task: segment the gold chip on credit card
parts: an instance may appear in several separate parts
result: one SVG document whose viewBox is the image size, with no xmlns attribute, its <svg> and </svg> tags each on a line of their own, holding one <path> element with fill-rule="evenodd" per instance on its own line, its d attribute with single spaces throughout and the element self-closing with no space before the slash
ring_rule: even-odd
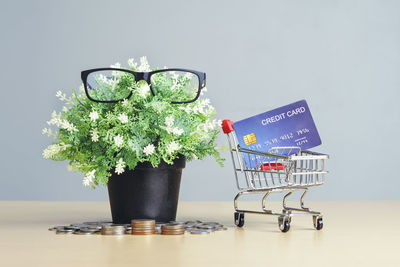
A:
<svg viewBox="0 0 400 267">
<path fill-rule="evenodd" d="M 251 145 L 252 144 L 257 143 L 257 141 L 256 137 L 254 133 L 253 133 L 243 136 L 245 144 L 247 145 Z"/>
</svg>

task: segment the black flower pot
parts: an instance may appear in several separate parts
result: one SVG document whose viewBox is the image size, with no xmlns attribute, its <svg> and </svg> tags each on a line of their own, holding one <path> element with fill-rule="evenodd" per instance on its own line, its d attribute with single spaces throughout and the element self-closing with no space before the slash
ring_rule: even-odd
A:
<svg viewBox="0 0 400 267">
<path fill-rule="evenodd" d="M 154 219 L 159 222 L 168 222 L 176 219 L 177 206 L 178 202 L 181 177 L 182 170 L 185 166 L 185 157 L 183 156 L 174 160 L 174 164 L 170 165 L 162 161 L 157 168 L 153 168 L 150 163 L 139 163 L 134 170 L 127 170 L 120 175 L 113 173 L 108 182 L 108 190 L 113 222 L 119 224 L 125 224 L 130 223 L 132 219 Z"/>
</svg>

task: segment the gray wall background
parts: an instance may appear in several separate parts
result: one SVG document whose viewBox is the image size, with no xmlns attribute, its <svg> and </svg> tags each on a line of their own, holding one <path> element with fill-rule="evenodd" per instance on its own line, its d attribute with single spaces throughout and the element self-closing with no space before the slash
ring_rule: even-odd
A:
<svg viewBox="0 0 400 267">
<path fill-rule="evenodd" d="M 400 83 L 400 1 L 345 0 L 258 1 L 1 1 L 0 17 L 1 129 L 0 133 L 1 147 L 0 200 L 108 200 L 105 188 L 93 190 L 82 186 L 82 175 L 67 171 L 66 164 L 42 159 L 41 152 L 52 140 L 40 134 L 53 109 L 62 109 L 54 95 L 58 89 L 68 92 L 80 85 L 80 70 L 105 66 L 118 62 L 125 64 L 128 58 L 147 55 L 152 66 L 186 67 L 207 72 L 208 96 L 217 109 L 219 119 L 239 120 L 302 99 L 307 100 L 323 142 L 316 150 L 331 154 L 327 184 L 311 192 L 308 198 L 322 200 L 347 199 L 399 199 L 400 178 L 398 172 L 398 156 L 400 129 L 399 87 Z M 184 171 L 181 189 L 181 200 L 209 201 L 231 200 L 236 192 L 231 162 L 229 157 L 222 169 L 211 159 L 200 162 L 190 162 Z M 225 137 L 221 135 L 218 143 L 225 144 Z"/>
</svg>

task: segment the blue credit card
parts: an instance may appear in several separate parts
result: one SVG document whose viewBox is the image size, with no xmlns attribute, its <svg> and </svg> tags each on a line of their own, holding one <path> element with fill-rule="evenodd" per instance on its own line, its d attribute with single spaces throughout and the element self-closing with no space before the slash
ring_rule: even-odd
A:
<svg viewBox="0 0 400 267">
<path fill-rule="evenodd" d="M 321 144 L 321 140 L 315 125 L 309 108 L 305 100 L 302 100 L 240 121 L 234 123 L 233 125 L 240 147 L 267 152 L 273 147 L 299 147 L 304 150 L 317 146 Z M 255 159 L 251 157 L 244 157 L 247 165 L 253 167 Z M 285 154 L 290 153 L 290 150 L 286 150 Z M 264 159 L 264 161 L 269 160 L 273 161 L 273 159 Z M 292 153 L 298 151 L 292 149 Z"/>
</svg>

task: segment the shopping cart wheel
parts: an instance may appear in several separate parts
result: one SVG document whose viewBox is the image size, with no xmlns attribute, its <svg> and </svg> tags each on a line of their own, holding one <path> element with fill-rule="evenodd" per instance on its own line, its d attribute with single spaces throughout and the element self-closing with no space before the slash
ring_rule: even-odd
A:
<svg viewBox="0 0 400 267">
<path fill-rule="evenodd" d="M 278 218 L 279 229 L 284 233 L 288 231 L 289 231 L 290 227 L 290 217 L 284 217 L 282 216 Z"/>
<path fill-rule="evenodd" d="M 234 215 L 234 222 L 236 226 L 241 227 L 244 225 L 244 213 L 239 212 L 235 212 Z"/>
<path fill-rule="evenodd" d="M 316 230 L 321 230 L 323 227 L 323 220 L 321 216 L 313 216 L 313 220 L 314 226 Z"/>
</svg>

